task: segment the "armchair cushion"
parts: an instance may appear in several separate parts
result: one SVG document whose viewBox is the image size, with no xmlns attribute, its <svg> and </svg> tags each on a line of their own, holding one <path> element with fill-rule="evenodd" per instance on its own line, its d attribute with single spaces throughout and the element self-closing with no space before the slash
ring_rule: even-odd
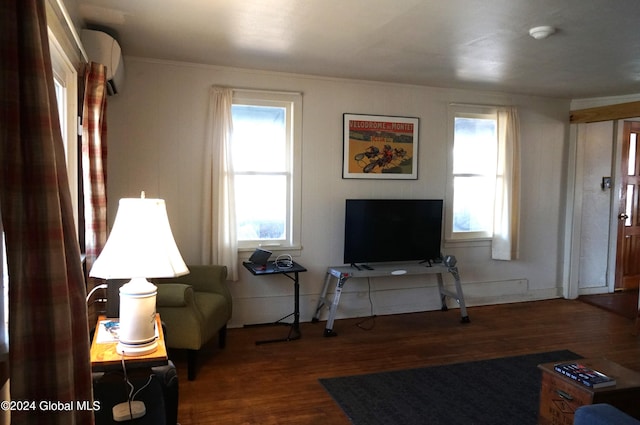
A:
<svg viewBox="0 0 640 425">
<path fill-rule="evenodd" d="M 227 274 L 227 270 L 225 266 L 215 265 L 210 265 L 206 266 L 200 265 L 188 265 L 190 273 L 183 276 L 167 279 L 171 282 L 177 282 L 187 284 L 192 286 L 195 292 L 204 292 L 217 293 L 224 296 L 230 304 L 231 302 L 231 294 L 225 283 Z"/>
<path fill-rule="evenodd" d="M 168 348 L 186 349 L 190 351 L 191 358 L 195 358 L 195 352 L 216 335 L 219 334 L 219 345 L 223 348 L 225 339 L 227 323 L 230 319 L 232 314 L 232 298 L 225 282 L 227 274 L 226 266 L 210 265 L 208 266 L 188 266 L 190 273 L 186 275 L 173 278 L 157 279 L 153 280 L 157 285 L 156 307 L 166 327 L 166 342 Z M 190 360 L 189 369 L 190 380 L 194 375 L 194 361 Z"/>
<path fill-rule="evenodd" d="M 206 328 L 218 329 L 226 324 L 230 317 L 230 307 L 225 297 L 219 294 L 198 292 L 195 295 L 195 303 L 202 316 Z"/>
</svg>

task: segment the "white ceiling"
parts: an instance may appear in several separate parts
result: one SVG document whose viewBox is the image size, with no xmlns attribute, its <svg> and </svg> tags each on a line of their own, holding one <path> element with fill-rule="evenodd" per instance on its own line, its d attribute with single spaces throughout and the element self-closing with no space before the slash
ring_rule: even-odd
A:
<svg viewBox="0 0 640 425">
<path fill-rule="evenodd" d="M 491 90 L 574 99 L 640 93 L 640 0 L 91 0 L 75 0 L 87 27 L 106 29 L 118 39 L 125 55 L 208 64 L 317 75 L 457 88 Z M 536 40 L 528 35 L 529 28 L 548 24 L 557 28 L 557 32 L 545 40 Z"/>
</svg>

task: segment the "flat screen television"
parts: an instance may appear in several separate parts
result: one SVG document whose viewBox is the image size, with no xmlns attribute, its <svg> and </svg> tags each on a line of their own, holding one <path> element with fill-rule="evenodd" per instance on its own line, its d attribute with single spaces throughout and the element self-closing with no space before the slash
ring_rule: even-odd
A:
<svg viewBox="0 0 640 425">
<path fill-rule="evenodd" d="M 344 264 L 410 261 L 431 261 L 441 258 L 442 219 L 443 215 L 443 200 L 435 199 L 347 199 L 345 211 Z"/>
</svg>

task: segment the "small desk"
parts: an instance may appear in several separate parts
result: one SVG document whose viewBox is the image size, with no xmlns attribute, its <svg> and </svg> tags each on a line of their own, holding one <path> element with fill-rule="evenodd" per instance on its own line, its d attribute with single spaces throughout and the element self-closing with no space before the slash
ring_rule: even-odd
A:
<svg viewBox="0 0 640 425">
<path fill-rule="evenodd" d="M 325 330 L 324 336 L 329 337 L 338 335 L 332 330 L 343 286 L 348 279 L 362 277 L 384 277 L 412 275 L 436 274 L 438 287 L 441 299 L 441 308 L 444 312 L 449 309 L 446 304 L 446 296 L 455 299 L 460 306 L 461 322 L 466 323 L 470 322 L 465 303 L 457 266 L 447 266 L 441 263 L 432 264 L 424 263 L 381 263 L 372 265 L 369 269 L 351 266 L 339 266 L 329 267 L 326 274 L 325 281 L 312 322 L 318 322 L 322 307 L 328 306 L 330 311 Z M 448 272 L 454 277 L 456 293 L 454 293 L 445 289 L 443 283 L 443 274 Z M 333 301 L 330 306 L 327 294 L 332 278 L 336 279 L 335 291 Z"/>
<path fill-rule="evenodd" d="M 259 345 L 268 343 L 290 341 L 299 339 L 301 335 L 299 324 L 300 322 L 299 296 L 299 273 L 307 271 L 306 268 L 295 262 L 292 262 L 292 267 L 285 268 L 277 266 L 274 261 L 269 261 L 265 267 L 257 266 L 250 262 L 243 262 L 243 266 L 255 276 L 283 274 L 294 282 L 294 312 L 283 317 L 275 322 L 271 323 L 255 325 L 245 325 L 248 326 L 258 326 L 281 325 L 290 326 L 289 334 L 285 338 L 257 341 L 255 345 Z M 295 317 L 292 323 L 282 322 L 286 319 L 291 316 Z"/>
<path fill-rule="evenodd" d="M 99 372 L 113 370 L 121 368 L 123 357 L 127 364 L 133 367 L 152 367 L 166 365 L 168 364 L 168 357 L 160 318 L 160 314 L 156 314 L 156 325 L 158 332 L 158 347 L 154 352 L 139 356 L 128 356 L 120 354 L 116 351 L 117 342 L 98 343 L 97 341 L 99 332 L 100 322 L 108 319 L 102 314 L 98 319 L 90 351 L 90 356 L 92 371 Z"/>
</svg>

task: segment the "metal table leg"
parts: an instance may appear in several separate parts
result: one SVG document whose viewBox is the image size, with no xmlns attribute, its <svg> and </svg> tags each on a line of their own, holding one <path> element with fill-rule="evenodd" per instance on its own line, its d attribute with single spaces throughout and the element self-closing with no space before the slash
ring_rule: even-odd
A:
<svg viewBox="0 0 640 425">
<path fill-rule="evenodd" d="M 283 342 L 296 340 L 301 338 L 300 323 L 299 294 L 300 293 L 299 286 L 299 279 L 298 272 L 294 272 L 294 277 L 291 277 L 287 272 L 282 274 L 294 282 L 294 311 L 286 316 L 285 316 L 273 323 L 256 325 L 247 325 L 250 326 L 257 326 L 280 325 L 288 326 L 289 330 L 288 335 L 284 338 L 256 341 L 256 345 L 259 345 L 277 342 Z M 290 323 L 284 322 L 284 320 L 292 316 L 294 321 Z"/>
<path fill-rule="evenodd" d="M 333 302 L 330 308 L 329 318 L 328 318 L 324 333 L 324 336 L 327 337 L 337 336 L 337 333 L 333 331 L 333 326 L 342 290 L 344 284 L 348 278 L 341 276 L 337 280 L 335 293 L 334 295 Z"/>
<path fill-rule="evenodd" d="M 446 298 L 447 296 L 456 300 L 460 306 L 461 320 L 462 323 L 469 323 L 470 321 L 467 311 L 458 271 L 457 267 L 453 266 L 448 268 L 448 272 L 454 277 L 456 292 L 454 293 L 445 289 L 443 283 L 443 277 L 441 273 L 438 273 L 437 277 L 442 306 L 442 311 L 447 311 Z"/>
<path fill-rule="evenodd" d="M 314 323 L 318 322 L 320 318 L 320 313 L 322 308 L 326 305 L 328 305 L 327 294 L 331 279 L 332 275 L 328 270 L 325 277 L 324 285 L 318 301 L 314 316 L 313 315 L 312 322 Z"/>
</svg>

